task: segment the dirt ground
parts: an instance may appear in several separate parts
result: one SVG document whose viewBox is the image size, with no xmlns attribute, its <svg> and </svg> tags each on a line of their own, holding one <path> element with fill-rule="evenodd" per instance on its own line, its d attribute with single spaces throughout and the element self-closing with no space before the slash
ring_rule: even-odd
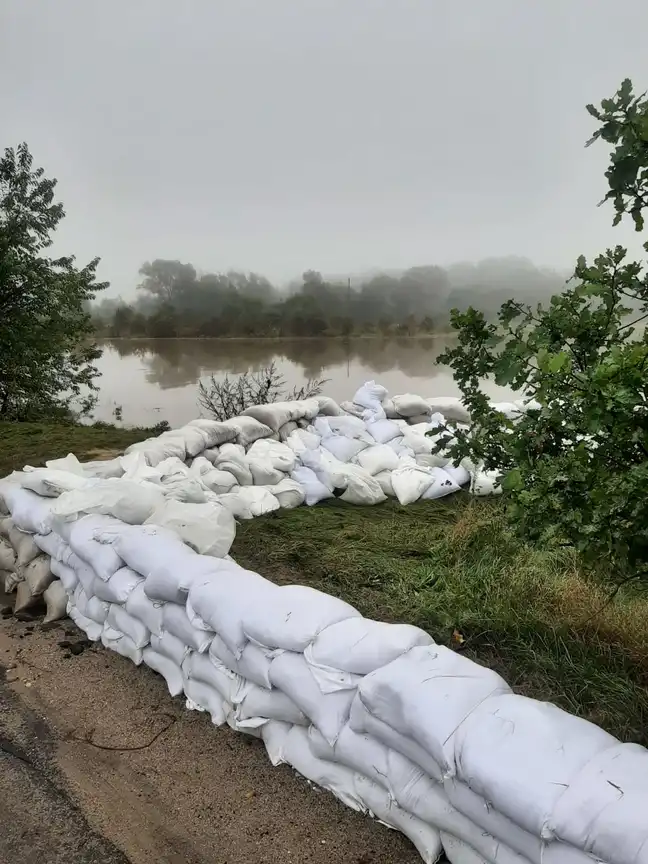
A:
<svg viewBox="0 0 648 864">
<path fill-rule="evenodd" d="M 329 794 L 316 790 L 286 766 L 272 768 L 261 742 L 225 728 L 215 729 L 206 715 L 185 710 L 183 700 L 170 698 L 163 679 L 146 667 L 137 667 L 114 653 L 88 643 L 69 620 L 45 629 L 39 622 L 3 618 L 0 627 L 0 864 L 38 861 L 42 864 L 277 864 L 285 863 L 412 864 L 421 860 L 406 838 L 344 807 Z"/>
</svg>

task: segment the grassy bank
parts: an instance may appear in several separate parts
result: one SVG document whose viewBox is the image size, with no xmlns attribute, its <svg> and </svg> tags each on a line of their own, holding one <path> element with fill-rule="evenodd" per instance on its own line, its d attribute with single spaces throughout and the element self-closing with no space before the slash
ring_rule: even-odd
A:
<svg viewBox="0 0 648 864">
<path fill-rule="evenodd" d="M 505 524 L 501 502 L 460 496 L 403 507 L 391 502 L 374 508 L 360 508 L 334 501 L 241 523 L 232 552 L 237 561 L 277 581 L 308 584 L 337 595 L 356 605 L 365 615 L 389 621 L 407 621 L 428 630 L 439 643 L 448 644 L 501 672 L 518 692 L 555 703 L 597 723 L 623 739 L 648 743 L 648 596 L 635 588 L 622 591 L 612 603 L 607 603 L 612 586 L 584 576 L 572 551 L 526 547 L 513 537 Z M 108 458 L 146 436 L 149 430 L 0 423 L 0 477 L 28 463 L 35 465 L 73 451 L 80 459 Z"/>
</svg>

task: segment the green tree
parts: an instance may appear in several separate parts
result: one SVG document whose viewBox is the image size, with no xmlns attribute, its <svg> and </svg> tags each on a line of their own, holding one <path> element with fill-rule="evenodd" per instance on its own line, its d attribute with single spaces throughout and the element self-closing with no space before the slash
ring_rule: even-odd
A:
<svg viewBox="0 0 648 864">
<path fill-rule="evenodd" d="M 507 495 L 513 525 L 528 539 L 546 538 L 573 545 L 590 561 L 606 566 L 609 576 L 619 581 L 637 577 L 648 578 L 648 336 L 644 322 L 648 317 L 648 277 L 641 263 L 627 261 L 627 251 L 618 245 L 589 263 L 581 256 L 564 293 L 553 296 L 548 307 L 532 307 L 510 300 L 501 307 L 498 324 L 488 323 L 484 315 L 471 308 L 466 313 L 452 312 L 452 322 L 459 335 L 458 345 L 439 359 L 452 367 L 474 421 L 470 430 L 457 430 L 453 453 L 504 471 L 502 485 Z M 643 226 L 643 211 L 648 204 L 648 100 L 633 95 L 631 82 L 625 80 L 615 97 L 587 110 L 602 124 L 591 140 L 603 139 L 613 146 L 607 177 L 617 225 L 627 212 L 639 231 Z M 521 419 L 509 420 L 491 408 L 480 384 L 487 376 L 534 399 L 533 406 Z"/>
<path fill-rule="evenodd" d="M 72 407 L 84 414 L 89 412 L 96 400 L 94 382 L 98 372 L 93 363 L 102 353 L 90 340 L 93 329 L 87 309 L 89 301 L 108 284 L 95 281 L 98 257 L 81 269 L 75 268 L 73 256 L 53 258 L 44 253 L 52 243 L 51 236 L 65 215 L 63 205 L 54 200 L 56 180 L 45 178 L 43 168 L 35 168 L 27 145 L 23 143 L 16 148 L 7 148 L 0 162 L 0 417 L 21 419 L 27 416 L 68 415 Z"/>
</svg>

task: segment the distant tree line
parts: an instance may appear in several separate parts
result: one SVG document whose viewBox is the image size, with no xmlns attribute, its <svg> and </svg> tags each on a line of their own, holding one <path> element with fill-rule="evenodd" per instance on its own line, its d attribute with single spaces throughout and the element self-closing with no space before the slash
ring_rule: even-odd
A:
<svg viewBox="0 0 648 864">
<path fill-rule="evenodd" d="M 120 299 L 105 299 L 91 310 L 96 329 L 102 336 L 169 338 L 181 336 L 214 337 L 307 337 L 367 334 L 396 336 L 438 332 L 447 326 L 451 308 L 465 309 L 472 305 L 495 312 L 504 301 L 512 297 L 528 303 L 546 299 L 561 288 L 565 278 L 557 272 L 536 267 L 525 258 L 485 259 L 477 264 L 463 263 L 444 268 L 435 265 L 412 267 L 399 274 L 381 273 L 349 284 L 346 279 L 328 280 L 315 270 L 306 271 L 301 280 L 282 290 L 259 274 L 238 272 L 199 274 L 192 265 L 160 258 L 142 265 L 136 300 L 130 304 Z"/>
</svg>

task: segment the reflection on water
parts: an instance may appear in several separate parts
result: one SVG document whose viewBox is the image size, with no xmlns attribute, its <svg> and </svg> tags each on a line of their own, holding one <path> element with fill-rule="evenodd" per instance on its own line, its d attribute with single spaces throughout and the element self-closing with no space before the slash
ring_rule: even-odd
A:
<svg viewBox="0 0 648 864">
<path fill-rule="evenodd" d="M 124 423 L 128 425 L 149 425 L 165 418 L 175 427 L 199 415 L 197 400 L 197 384 L 200 379 L 212 374 L 216 377 L 256 370 L 274 360 L 289 386 L 299 385 L 309 378 L 328 378 L 324 392 L 338 400 L 349 399 L 360 384 L 369 379 L 376 378 L 393 394 L 411 391 L 424 396 L 455 395 L 459 392 L 448 369 L 435 365 L 435 358 L 454 340 L 450 335 L 418 338 L 384 339 L 214 340 L 189 339 L 149 340 L 113 340 L 105 342 L 103 355 L 97 364 L 101 372 L 99 403 L 95 412 L 96 419 L 112 421 L 115 407 L 122 406 Z M 491 391 L 494 396 L 503 391 L 494 386 Z"/>
</svg>

